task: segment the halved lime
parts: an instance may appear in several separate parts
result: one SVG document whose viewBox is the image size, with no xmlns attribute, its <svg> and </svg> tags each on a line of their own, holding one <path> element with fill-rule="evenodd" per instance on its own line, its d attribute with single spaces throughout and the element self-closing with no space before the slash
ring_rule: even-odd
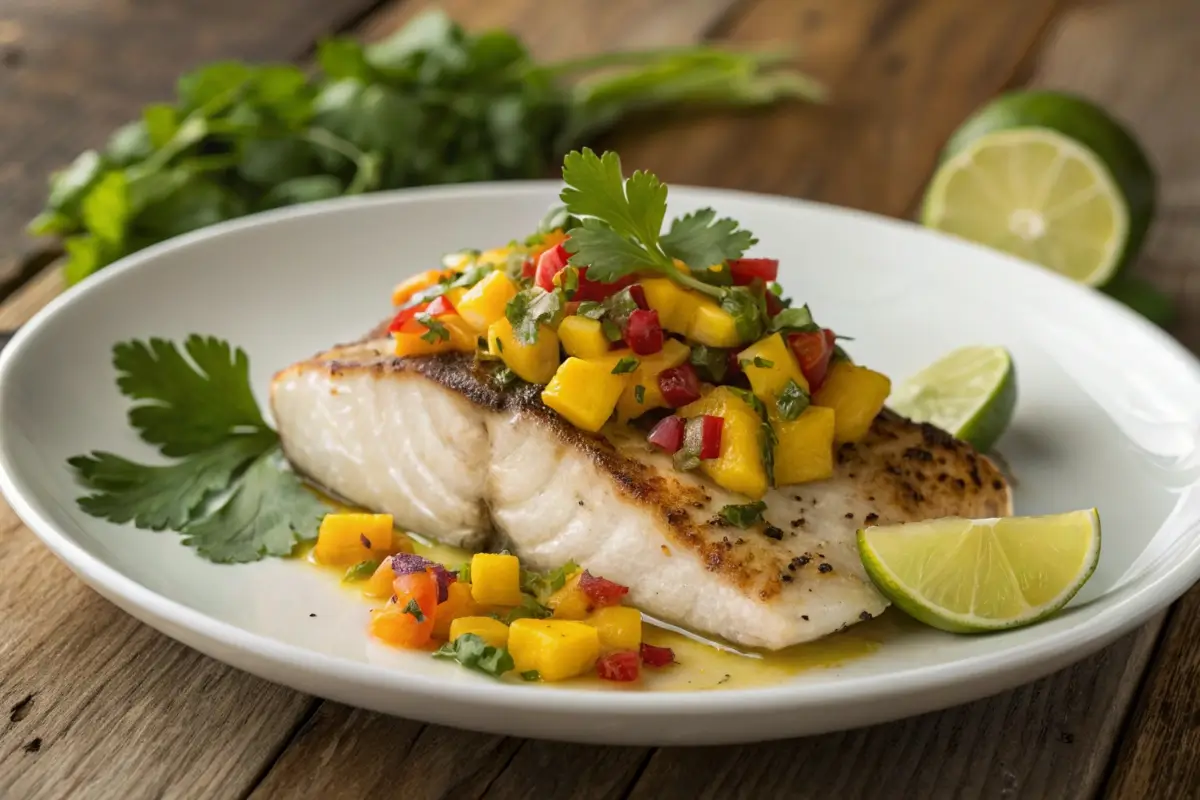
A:
<svg viewBox="0 0 1200 800">
<path fill-rule="evenodd" d="M 1090 102 L 1068 94 L 1046 91 L 1024 91 L 1003 95 L 977 112 L 958 130 L 944 149 L 941 163 L 925 195 L 921 219 L 925 225 L 1016 255 L 1090 286 L 1104 285 L 1135 254 L 1144 237 L 1153 213 L 1156 179 L 1151 165 L 1136 141 L 1116 120 Z"/>
<path fill-rule="evenodd" d="M 956 633 L 983 632 L 1018 627 L 1042 620 L 1063 608 L 1094 572 L 1102 546 L 1098 511 L 1091 509 L 1049 516 L 975 520 L 952 518 L 858 530 L 858 542 L 864 567 L 881 592 L 906 613 L 933 627 Z"/>
<path fill-rule="evenodd" d="M 953 351 L 895 387 L 888 403 L 890 408 L 917 422 L 928 422 L 971 444 L 980 451 L 987 451 L 1005 431 L 1014 414 L 1017 396 L 1016 376 L 1010 354 L 1003 347 L 967 346 Z"/>
</svg>

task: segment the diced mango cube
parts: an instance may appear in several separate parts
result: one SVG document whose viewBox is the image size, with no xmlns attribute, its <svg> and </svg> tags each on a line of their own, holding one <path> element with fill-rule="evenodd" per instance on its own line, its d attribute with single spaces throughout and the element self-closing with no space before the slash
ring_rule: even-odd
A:
<svg viewBox="0 0 1200 800">
<path fill-rule="evenodd" d="M 315 560 L 324 565 L 348 567 L 370 559 L 382 559 L 393 552 L 393 517 L 389 514 L 345 513 L 326 514 L 321 523 L 314 551 Z"/>
<path fill-rule="evenodd" d="M 640 281 L 648 306 L 658 313 L 660 325 L 666 330 L 685 334 L 689 332 L 694 304 L 688 296 L 693 293 L 668 278 L 653 278 Z"/>
<path fill-rule="evenodd" d="M 774 471 L 775 483 L 780 486 L 832 478 L 834 463 L 835 412 L 828 408 L 811 405 L 794 421 L 784 421 L 776 415 L 772 421 L 778 438 L 774 458 Z"/>
<path fill-rule="evenodd" d="M 462 319 L 477 332 L 485 332 L 492 323 L 504 316 L 507 304 L 517 293 L 517 288 L 507 274 L 500 269 L 490 273 L 468 290 L 462 296 L 454 305 Z"/>
<path fill-rule="evenodd" d="M 446 600 L 438 604 L 436 609 L 433 635 L 437 638 L 444 639 L 449 636 L 452 622 L 461 617 L 471 617 L 480 613 L 480 607 L 473 598 L 472 584 L 456 580 L 447 587 L 447 596 Z"/>
<path fill-rule="evenodd" d="M 889 378 L 882 374 L 846 361 L 838 361 L 831 365 L 824 383 L 811 399 L 815 405 L 833 409 L 835 413 L 835 443 L 857 442 L 866 435 L 890 393 L 891 383 Z"/>
<path fill-rule="evenodd" d="M 509 255 L 513 252 L 514 248 L 511 244 L 502 247 L 494 248 L 484 251 L 477 257 L 477 263 L 487 265 L 504 265 Z"/>
<path fill-rule="evenodd" d="M 665 339 L 662 351 L 654 354 L 638 357 L 640 362 L 639 368 L 630 374 L 630 379 L 618 401 L 617 407 L 618 421 L 624 422 L 637 417 L 652 409 L 667 407 L 667 403 L 659 388 L 658 377 L 662 371 L 679 366 L 688 360 L 690 353 L 690 348 L 677 339 Z M 643 386 L 642 401 L 638 402 L 637 386 Z"/>
<path fill-rule="evenodd" d="M 546 384 L 553 378 L 559 365 L 559 340 L 554 330 L 546 325 L 540 326 L 537 340 L 532 344 L 524 344 L 517 340 L 507 317 L 502 316 L 488 327 L 489 352 L 500 357 L 517 376 L 530 383 Z"/>
<path fill-rule="evenodd" d="M 697 304 L 691 322 L 691 326 L 688 335 L 698 343 L 713 347 L 729 348 L 739 345 L 741 340 L 734 317 L 720 307 L 716 301 L 703 297 L 701 302 Z"/>
<path fill-rule="evenodd" d="M 638 651 L 642 638 L 642 620 L 640 612 L 635 608 L 627 606 L 609 606 L 596 611 L 584 621 L 597 629 L 601 651 L 630 650 Z"/>
<path fill-rule="evenodd" d="M 555 619 L 576 620 L 584 620 L 591 610 L 592 604 L 590 599 L 579 586 L 582 573 L 577 573 L 566 581 L 563 587 L 553 593 L 547 600 L 547 606 L 551 608 Z"/>
<path fill-rule="evenodd" d="M 775 333 L 749 346 L 738 354 L 738 359 L 751 385 L 754 394 L 769 406 L 774 403 L 779 392 L 783 390 L 789 381 L 795 381 L 806 393 L 810 387 L 794 355 L 784 340 L 781 333 Z"/>
<path fill-rule="evenodd" d="M 509 554 L 499 554 L 477 553 L 472 558 L 470 571 L 471 575 L 472 597 L 479 605 L 516 606 L 522 602 L 522 594 L 520 588 L 520 565 L 517 557 Z"/>
<path fill-rule="evenodd" d="M 603 331 L 603 327 L 600 321 L 576 315 L 572 315 L 564 318 L 559 326 L 557 333 L 564 349 L 568 355 L 580 358 L 601 358 L 609 353 L 609 342 Z"/>
<path fill-rule="evenodd" d="M 584 359 L 569 357 L 558 369 L 541 395 L 543 403 L 560 414 L 576 427 L 591 432 L 599 431 L 611 415 L 629 379 L 629 374 L 612 374 L 613 364 L 608 363 L 610 359 Z"/>
<path fill-rule="evenodd" d="M 536 670 L 544 681 L 558 681 L 581 675 L 591 670 L 599 654 L 599 635 L 596 628 L 580 622 L 560 620 L 517 619 L 509 628 L 508 649 L 513 658 L 517 672 Z"/>
<path fill-rule="evenodd" d="M 487 644 L 499 648 L 507 646 L 509 635 L 509 626 L 500 621 L 490 617 L 474 616 L 456 618 L 450 625 L 448 638 L 451 642 L 466 634 L 476 634 Z"/>
<path fill-rule="evenodd" d="M 371 598 L 389 598 L 393 593 L 393 583 L 395 576 L 390 557 L 383 559 L 373 574 L 362 585 L 362 595 Z"/>
<path fill-rule="evenodd" d="M 477 335 L 458 314 L 444 314 L 435 318 L 446 330 L 448 338 L 430 336 L 430 329 L 413 319 L 403 329 L 393 334 L 395 343 L 395 354 L 401 357 L 427 355 L 449 352 L 473 352 L 477 346 Z"/>
<path fill-rule="evenodd" d="M 762 420 L 756 411 L 727 387 L 722 386 L 715 389 L 700 399 L 680 409 L 678 413 L 686 419 L 703 415 L 720 416 L 724 419 L 720 451 L 717 458 L 701 461 L 700 469 L 722 487 L 758 500 L 765 494 L 768 483 L 762 456 Z"/>
</svg>

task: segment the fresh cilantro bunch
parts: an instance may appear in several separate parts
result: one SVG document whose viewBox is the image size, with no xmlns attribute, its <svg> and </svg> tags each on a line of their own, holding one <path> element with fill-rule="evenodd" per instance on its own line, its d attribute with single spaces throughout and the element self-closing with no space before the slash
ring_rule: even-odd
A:
<svg viewBox="0 0 1200 800">
<path fill-rule="evenodd" d="M 785 59 L 776 53 L 738 53 L 705 46 L 658 51 L 613 53 L 555 64 L 536 64 L 519 38 L 501 29 L 470 35 L 439 11 L 422 14 L 388 39 L 368 46 L 344 37 L 323 41 L 318 50 L 319 73 L 313 77 L 294 66 L 216 62 L 179 78 L 176 102 L 145 107 L 141 118 L 119 129 L 102 150 L 89 150 L 52 178 L 45 210 L 29 225 L 32 233 L 62 237 L 67 254 L 66 277 L 73 284 L 120 257 L 175 235 L 264 209 L 382 189 L 472 181 L 544 177 L 567 149 L 632 114 L 675 105 L 766 105 L 785 98 L 821 99 L 821 87 L 797 71 L 781 68 Z"/>
<path fill-rule="evenodd" d="M 315 540 L 319 523 L 328 508 L 286 467 L 275 432 L 265 423 L 250 388 L 248 360 L 244 352 L 216 338 L 193 335 L 186 340 L 183 352 L 172 342 L 159 339 L 118 343 L 113 351 L 120 392 L 136 402 L 129 412 L 129 421 L 145 441 L 174 462 L 158 466 L 140 464 L 101 450 L 67 461 L 92 493 L 77 500 L 81 509 L 92 516 L 153 530 L 175 529 L 185 535 L 184 543 L 214 562 L 244 562 L 290 554 L 298 542 Z"/>
<path fill-rule="evenodd" d="M 711 272 L 708 268 L 742 256 L 758 240 L 731 218 L 717 218 L 714 209 L 706 208 L 673 220 L 667 233 L 661 233 L 666 213 L 668 188 L 653 173 L 637 170 L 626 180 L 618 154 L 610 151 L 599 157 L 589 148 L 569 153 L 564 159 L 562 200 L 568 212 L 582 222 L 569 231 L 570 238 L 563 244 L 571 255 L 569 264 L 588 268 L 587 278 L 608 284 L 635 273 L 656 273 L 717 299 L 722 307 L 735 318 L 742 341 L 755 340 L 764 331 L 768 318 L 764 293 L 745 286 L 720 286 L 697 276 L 713 274 L 718 282 L 723 272 Z M 676 259 L 694 271 L 686 274 L 677 267 Z"/>
</svg>

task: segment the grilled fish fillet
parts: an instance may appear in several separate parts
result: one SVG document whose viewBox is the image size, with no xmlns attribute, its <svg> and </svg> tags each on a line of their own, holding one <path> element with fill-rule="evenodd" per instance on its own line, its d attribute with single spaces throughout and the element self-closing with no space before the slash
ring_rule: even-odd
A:
<svg viewBox="0 0 1200 800">
<path fill-rule="evenodd" d="M 554 569 L 569 560 L 630 588 L 629 600 L 649 615 L 745 646 L 775 649 L 818 638 L 880 613 L 888 604 L 866 577 L 857 552 L 856 529 L 865 524 L 886 524 L 945 516 L 994 517 L 1011 514 L 1010 492 L 1002 475 L 988 460 L 933 426 L 915 424 L 885 411 L 862 442 L 839 448 L 835 475 L 829 481 L 772 489 L 765 498 L 767 527 L 744 529 L 723 525 L 716 513 L 726 504 L 747 502 L 696 474 L 675 472 L 670 459 L 647 445 L 644 435 L 626 426 L 611 426 L 602 437 L 579 431 L 540 403 L 536 386 L 499 391 L 470 354 L 405 359 L 391 355 L 391 342 L 378 330 L 361 343 L 335 348 L 277 373 L 271 386 L 271 403 L 285 453 L 297 470 L 344 498 L 376 511 L 391 513 L 400 526 L 467 549 L 506 546 L 534 569 Z"/>
</svg>

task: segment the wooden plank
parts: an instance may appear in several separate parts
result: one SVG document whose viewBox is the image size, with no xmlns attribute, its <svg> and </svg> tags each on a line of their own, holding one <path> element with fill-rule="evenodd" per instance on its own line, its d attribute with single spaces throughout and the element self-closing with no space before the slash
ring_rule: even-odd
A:
<svg viewBox="0 0 1200 800">
<path fill-rule="evenodd" d="M 0 128 L 0 195 L 6 199 L 0 209 L 0 264 L 9 268 L 0 274 L 1 284 L 18 272 L 20 257 L 39 245 L 23 233 L 24 226 L 42 207 L 48 173 L 68 163 L 84 149 L 103 145 L 111 131 L 138 114 L 142 105 L 170 97 L 178 74 L 213 59 L 289 60 L 302 56 L 317 38 L 358 17 L 380 0 L 207 0 L 201 3 L 158 3 L 121 0 L 10 0 L 0 10 L 0 98 L 6 121 Z"/>
</svg>

